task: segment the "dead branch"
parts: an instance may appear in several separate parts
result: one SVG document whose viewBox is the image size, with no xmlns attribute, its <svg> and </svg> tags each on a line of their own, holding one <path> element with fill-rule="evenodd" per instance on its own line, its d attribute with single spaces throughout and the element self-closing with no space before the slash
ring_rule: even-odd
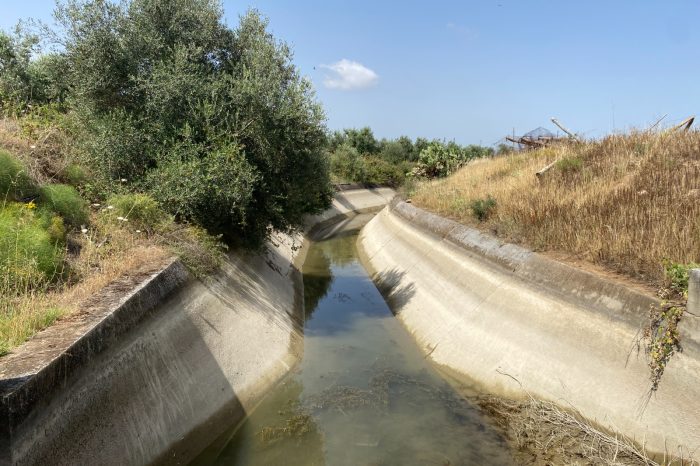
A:
<svg viewBox="0 0 700 466">
<path fill-rule="evenodd" d="M 658 126 L 660 122 L 668 116 L 668 114 L 665 114 L 660 118 L 653 124 L 647 129 L 647 132 L 651 132 L 654 128 Z"/>
<path fill-rule="evenodd" d="M 575 134 L 566 128 L 555 118 L 551 118 L 552 123 L 554 124 L 570 137 L 572 139 L 578 142 L 580 142 L 580 138 Z"/>
<path fill-rule="evenodd" d="M 691 116 L 675 126 L 670 129 L 669 132 L 675 132 L 680 130 L 684 131 L 684 132 L 689 130 L 692 125 L 694 121 L 695 116 Z"/>
<path fill-rule="evenodd" d="M 536 171 L 536 175 L 540 180 L 543 175 L 546 172 L 556 165 L 556 164 L 559 160 L 559 158 L 557 158 L 557 159 L 543 168 L 537 172 Z"/>
</svg>

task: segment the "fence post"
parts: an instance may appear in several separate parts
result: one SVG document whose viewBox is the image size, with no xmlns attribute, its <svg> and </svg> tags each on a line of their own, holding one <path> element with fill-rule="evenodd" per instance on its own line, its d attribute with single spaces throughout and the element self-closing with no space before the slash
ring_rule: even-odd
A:
<svg viewBox="0 0 700 466">
<path fill-rule="evenodd" d="M 689 272 L 689 276 L 687 308 L 688 312 L 696 316 L 700 317 L 700 269 L 691 269 Z"/>
</svg>

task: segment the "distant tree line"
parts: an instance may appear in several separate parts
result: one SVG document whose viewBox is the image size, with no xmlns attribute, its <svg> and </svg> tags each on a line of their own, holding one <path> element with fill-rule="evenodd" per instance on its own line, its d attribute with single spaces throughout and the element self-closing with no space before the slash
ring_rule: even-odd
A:
<svg viewBox="0 0 700 466">
<path fill-rule="evenodd" d="M 461 145 L 453 141 L 428 140 L 420 137 L 413 140 L 405 135 L 395 139 L 376 139 L 369 126 L 358 129 L 348 129 L 332 132 L 328 137 L 328 148 L 330 155 L 331 170 L 335 180 L 396 186 L 403 184 L 407 178 L 431 178 L 447 176 L 472 159 L 494 155 L 493 149 L 476 145 Z"/>
</svg>

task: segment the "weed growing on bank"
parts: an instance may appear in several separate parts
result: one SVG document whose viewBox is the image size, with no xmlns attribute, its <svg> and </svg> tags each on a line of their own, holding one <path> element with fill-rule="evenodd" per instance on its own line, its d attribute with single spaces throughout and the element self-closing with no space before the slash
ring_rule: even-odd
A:
<svg viewBox="0 0 700 466">
<path fill-rule="evenodd" d="M 176 254 L 196 276 L 204 276 L 217 268 L 223 258 L 225 246 L 219 238 L 209 234 L 202 228 L 186 222 L 177 222 L 149 194 L 137 193 L 113 194 L 103 201 L 90 203 L 84 198 L 91 193 L 78 183 L 77 187 L 58 183 L 41 183 L 29 174 L 27 159 L 31 160 L 32 149 L 22 152 L 22 144 L 17 144 L 21 156 L 16 156 L 7 151 L 0 151 L 0 187 L 4 191 L 0 204 L 0 356 L 5 354 L 35 333 L 80 308 L 81 303 L 94 297 L 107 283 L 144 266 L 156 266 Z M 25 136 L 15 133 L 22 125 L 0 125 L 0 141 L 21 142 Z M 114 181 L 112 191 L 124 191 L 126 180 Z M 42 151 L 41 140 L 25 145 Z M 74 169 L 73 180 L 78 181 L 83 171 Z"/>
<path fill-rule="evenodd" d="M 665 261 L 665 283 L 659 290 L 658 295 L 661 300 L 659 306 L 651 306 L 648 325 L 644 330 L 642 337 L 645 343 L 644 350 L 650 371 L 650 395 L 657 391 L 667 364 L 675 353 L 683 351 L 678 326 L 687 308 L 689 273 L 691 269 L 700 267 L 699 263 L 681 264 Z"/>
</svg>

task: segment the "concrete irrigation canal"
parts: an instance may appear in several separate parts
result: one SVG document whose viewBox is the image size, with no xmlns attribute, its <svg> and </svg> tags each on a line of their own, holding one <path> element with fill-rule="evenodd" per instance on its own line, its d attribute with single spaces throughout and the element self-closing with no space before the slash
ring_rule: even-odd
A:
<svg viewBox="0 0 700 466">
<path fill-rule="evenodd" d="M 338 193 L 331 209 L 309 220 L 305 235 L 274 235 L 265 253 L 232 253 L 218 274 L 203 281 L 194 279 L 177 259 L 134 274 L 132 282 L 119 284 L 93 308 L 45 330 L 4 359 L 0 371 L 0 464 L 512 464 L 513 457 L 501 432 L 440 374 L 450 373 L 450 379 L 504 397 L 521 398 L 528 394 L 572 409 L 604 429 L 625 434 L 651 452 L 689 453 L 700 448 L 700 324 L 692 313 L 681 324 L 684 352 L 675 356 L 655 397 L 643 404 L 649 381 L 644 357 L 630 356 L 630 346 L 655 300 L 641 292 L 548 259 L 428 213 L 395 199 L 391 189 L 358 189 Z"/>
<path fill-rule="evenodd" d="M 303 267 L 305 314 L 303 358 L 299 366 L 270 393 L 228 442 L 214 444 L 196 463 L 201 464 L 281 465 L 450 464 L 502 465 L 511 463 L 505 443 L 467 402 L 441 379 L 391 312 L 357 258 L 354 235 L 335 238 L 312 244 Z"/>
</svg>

